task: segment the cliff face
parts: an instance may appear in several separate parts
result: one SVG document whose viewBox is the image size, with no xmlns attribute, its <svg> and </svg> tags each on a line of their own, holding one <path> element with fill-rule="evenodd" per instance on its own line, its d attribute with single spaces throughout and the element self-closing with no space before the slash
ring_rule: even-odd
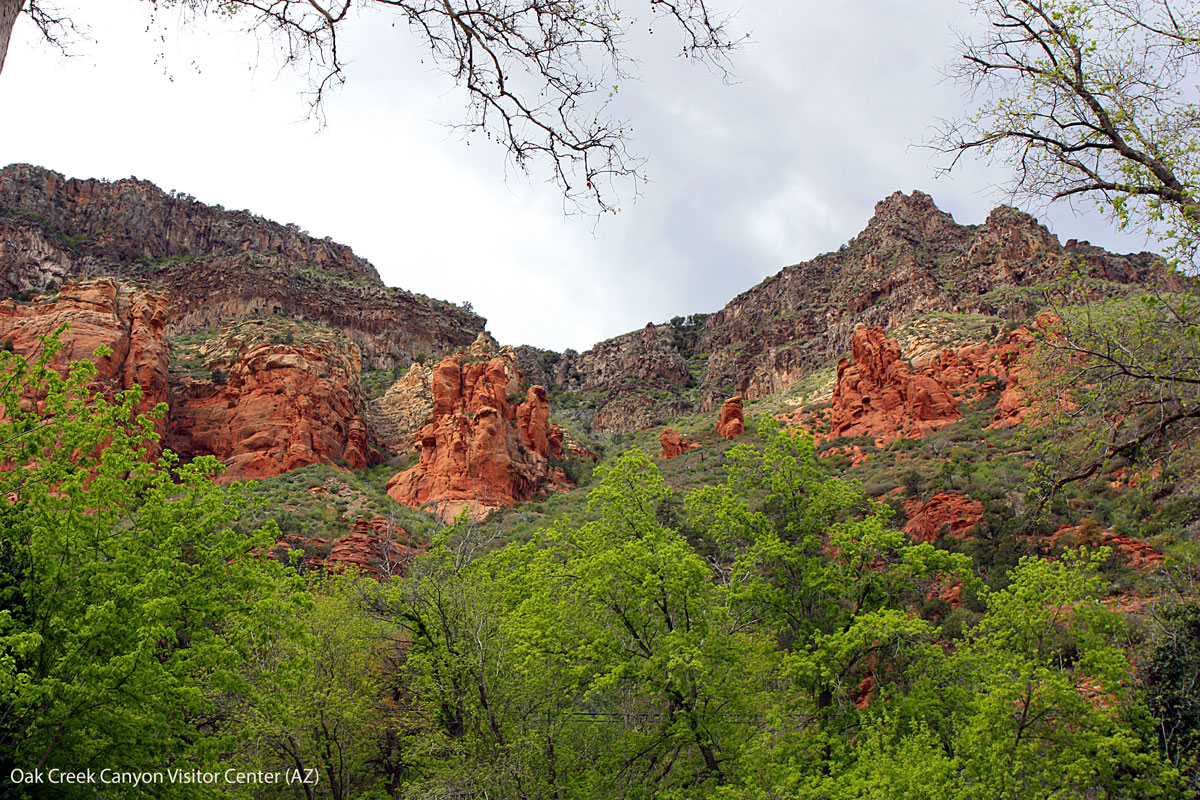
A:
<svg viewBox="0 0 1200 800">
<path fill-rule="evenodd" d="M 853 330 L 860 325 L 889 328 L 932 311 L 987 314 L 1023 321 L 1035 310 L 1039 298 L 1028 288 L 1053 276 L 1080 269 L 1094 281 L 1080 286 L 1079 292 L 1119 292 L 1122 284 L 1139 285 L 1164 273 L 1157 258 L 1149 254 L 1118 256 L 1072 240 L 1063 245 L 1031 217 L 1008 207 L 995 209 L 982 225 L 959 225 L 922 192 L 897 193 L 876 204 L 875 214 L 862 233 L 838 251 L 787 268 L 740 295 L 714 314 L 682 318 L 607 340 L 580 354 L 536 354 L 546 379 L 594 402 L 585 419 L 600 434 L 653 426 L 682 411 L 715 409 L 733 393 L 751 401 L 779 391 L 849 350 Z"/>
<path fill-rule="evenodd" d="M 220 338 L 206 343 L 207 366 L 213 377 L 207 379 L 179 378 L 171 386 L 171 421 L 167 447 L 190 456 L 213 455 L 228 466 L 223 480 L 269 477 L 314 463 L 335 463 L 343 459 L 367 466 L 366 435 L 358 416 L 363 403 L 360 386 L 360 355 L 356 346 L 336 336 L 314 337 L 302 342 L 278 341 L 266 323 L 250 321 L 232 327 Z"/>
<path fill-rule="evenodd" d="M 71 326 L 59 336 L 64 346 L 57 362 L 64 368 L 70 361 L 91 359 L 95 350 L 102 345 L 110 349 L 111 354 L 95 360 L 98 368 L 98 379 L 114 390 L 123 390 L 137 385 L 142 387 L 143 397 L 137 408 L 144 414 L 168 399 L 168 346 L 166 334 L 167 304 L 164 295 L 108 278 L 64 283 L 57 294 L 33 297 L 28 303 L 9 298 L 0 302 L 0 340 L 10 343 L 13 351 L 32 358 L 41 350 L 40 337 L 52 333 L 65 323 Z M 165 431 L 166 421 L 157 424 L 160 433 Z"/>
<path fill-rule="evenodd" d="M 246 212 L 205 205 L 187 196 L 167 194 L 148 182 L 132 179 L 113 182 L 71 179 L 46 169 L 15 164 L 0 171 L 0 291 L 55 290 L 65 279 L 93 275 L 125 276 L 165 290 L 169 305 L 168 334 L 173 335 L 218 326 L 255 313 L 275 314 L 339 329 L 359 346 L 367 365 L 387 370 L 418 357 L 441 354 L 468 345 L 484 325 L 484 319 L 453 305 L 383 285 L 374 267 L 342 244 L 310 237 L 294 226 L 279 225 Z"/>
<path fill-rule="evenodd" d="M 110 182 L 92 179 L 70 179 L 44 168 L 17 164 L 0 170 L 0 205 L 41 226 L 87 258 L 116 265 L 156 259 L 244 251 L 275 254 L 297 263 L 312 265 L 347 279 L 364 278 L 377 284 L 380 280 L 375 268 L 344 245 L 309 237 L 294 227 L 271 222 L 244 211 L 230 211 L 202 204 L 187 196 L 166 193 L 150 182 L 131 179 Z"/>
</svg>

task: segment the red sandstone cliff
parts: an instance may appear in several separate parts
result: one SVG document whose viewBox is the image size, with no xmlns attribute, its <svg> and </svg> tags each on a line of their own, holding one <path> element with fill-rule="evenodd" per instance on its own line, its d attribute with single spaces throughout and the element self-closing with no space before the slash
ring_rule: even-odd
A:
<svg viewBox="0 0 1200 800">
<path fill-rule="evenodd" d="M 198 380 L 184 377 L 171 387 L 171 428 L 167 443 L 171 449 L 190 456 L 214 455 L 229 467 L 223 479 L 264 478 L 314 463 L 335 463 L 343 458 L 365 466 L 368 456 L 365 432 L 357 416 L 362 404 L 359 385 L 359 352 L 354 345 L 332 336 L 294 344 L 272 343 L 251 323 L 234 328 L 213 346 L 209 364 L 217 379 Z"/>
<path fill-rule="evenodd" d="M 35 297 L 27 304 L 11 299 L 0 301 L 0 340 L 11 342 L 12 351 L 28 357 L 34 357 L 40 349 L 39 337 L 52 333 L 64 324 L 71 326 L 59 337 L 64 346 L 58 361 L 64 367 L 71 361 L 92 358 L 93 352 L 102 344 L 113 352 L 96 361 L 99 380 L 117 391 L 142 386 L 143 398 L 138 407 L 143 414 L 168 398 L 168 347 L 165 332 L 167 305 L 164 295 L 108 278 L 65 283 L 58 293 Z M 159 432 L 165 431 L 165 422 L 159 422 Z"/>
</svg>

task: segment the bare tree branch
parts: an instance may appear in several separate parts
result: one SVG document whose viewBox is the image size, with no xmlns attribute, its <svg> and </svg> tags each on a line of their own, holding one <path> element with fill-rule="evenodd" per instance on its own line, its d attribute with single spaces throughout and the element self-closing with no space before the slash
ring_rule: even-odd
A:
<svg viewBox="0 0 1200 800">
<path fill-rule="evenodd" d="M 480 135 L 501 145 L 514 167 L 529 172 L 544 167 L 563 193 L 568 210 L 609 211 L 623 189 L 644 179 L 642 159 L 630 150 L 631 125 L 612 114 L 610 103 L 620 84 L 634 75 L 636 65 L 627 50 L 627 35 L 634 24 L 663 21 L 682 33 L 681 56 L 702 61 L 727 77 L 728 58 L 737 43 L 730 34 L 728 18 L 712 13 L 705 0 L 663 0 L 567 2 L 563 0 L 363 0 L 356 4 L 351 0 L 150 0 L 155 10 L 175 9 L 190 19 L 212 13 L 228 15 L 280 54 L 285 64 L 308 72 L 312 113 L 319 118 L 325 97 L 344 82 L 346 63 L 338 33 L 354 11 L 386 9 L 396 16 L 428 51 L 434 63 L 466 94 L 466 119 L 456 126 L 466 135 Z M 49 10 L 41 0 L 0 0 L 0 40 L 7 46 L 3 23 L 6 10 L 31 16 L 50 42 L 64 41 L 60 35 L 70 20 Z M 650 17 L 639 22 L 634 15 L 638 9 Z"/>
</svg>

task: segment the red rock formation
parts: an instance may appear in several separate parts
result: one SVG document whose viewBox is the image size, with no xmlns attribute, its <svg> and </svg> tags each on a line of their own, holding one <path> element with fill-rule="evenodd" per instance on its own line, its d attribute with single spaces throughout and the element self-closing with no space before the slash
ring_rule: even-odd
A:
<svg viewBox="0 0 1200 800">
<path fill-rule="evenodd" d="M 917 344 L 910 350 L 915 367 L 911 368 L 902 359 L 898 341 L 887 338 L 881 328 L 856 329 L 852 342 L 853 361 L 839 361 L 837 382 L 832 399 L 829 437 L 873 435 L 879 448 L 900 437 L 918 438 L 955 421 L 961 416 L 955 394 L 969 396 L 968 403 L 993 391 L 1001 390 L 991 428 L 1009 428 L 1025 421 L 1030 409 L 1025 395 L 1035 376 L 1027 358 L 1033 343 L 1033 332 L 1024 326 L 1014 329 L 1001 344 L 978 342 L 958 348 L 931 352 Z"/>
<path fill-rule="evenodd" d="M 996 354 L 992 373 L 1004 382 L 1004 388 L 997 403 L 993 422 L 988 428 L 1007 429 L 1027 421 L 1030 409 L 1027 399 L 1028 388 L 1037 376 L 1027 357 L 1033 346 L 1033 332 L 1023 325 L 1012 332 Z"/>
<path fill-rule="evenodd" d="M 171 434 L 167 446 L 191 456 L 212 454 L 228 466 L 223 480 L 270 477 L 314 463 L 335 463 L 345 456 L 348 444 L 361 450 L 366 437 L 350 433 L 360 404 L 358 350 L 352 345 L 322 342 L 289 345 L 257 341 L 233 357 L 224 381 L 186 379 L 172 388 Z"/>
<path fill-rule="evenodd" d="M 353 524 L 348 535 L 335 541 L 322 566 L 332 571 L 343 571 L 349 564 L 377 578 L 402 576 L 413 558 L 420 553 L 420 549 L 410 545 L 410 536 L 404 528 L 381 516 L 375 516 L 369 520 L 358 518 Z"/>
<path fill-rule="evenodd" d="M 938 597 L 948 602 L 952 609 L 959 609 L 962 605 L 962 594 L 963 586 L 961 581 L 955 581 L 951 586 L 943 588 Z"/>
<path fill-rule="evenodd" d="M 935 378 L 921 374 L 913 374 L 907 363 L 902 360 L 896 340 L 887 338 L 881 328 L 860 328 L 854 331 L 852 342 L 853 362 L 843 359 L 839 362 L 837 382 L 832 399 L 830 438 L 861 436 L 873 436 L 888 442 L 900 437 L 916 438 L 949 424 L 961 416 L 956 403 L 948 388 Z"/>
<path fill-rule="evenodd" d="M 142 387 L 143 397 L 137 408 L 143 414 L 168 398 L 168 347 L 165 332 L 168 307 L 162 293 L 148 291 L 108 278 L 64 283 L 57 296 L 42 296 L 25 305 L 11 299 L 0 302 L 0 340 L 10 341 L 14 352 L 30 357 L 41 351 L 39 337 L 49 334 L 65 324 L 71 326 L 59 337 L 64 347 L 57 361 L 64 367 L 73 360 L 94 360 L 98 368 L 98 379 L 111 388 L 121 390 L 137 385 Z M 94 350 L 103 345 L 112 351 L 110 355 L 93 359 Z M 159 431 L 165 430 L 165 423 L 159 422 Z"/>
<path fill-rule="evenodd" d="M 548 460 L 561 457 L 562 431 L 549 423 L 549 407 L 543 386 L 530 387 L 525 402 L 515 406 L 506 400 L 519 384 L 519 373 L 510 349 L 486 361 L 468 360 L 479 355 L 458 355 L 441 361 L 432 372 L 433 411 L 430 419 L 418 432 L 420 455 L 417 465 L 393 477 L 386 486 L 390 497 L 414 508 L 430 504 L 444 518 L 451 519 L 465 508 L 472 518 L 480 518 L 496 508 L 530 499 L 546 486 L 567 484 L 563 470 L 551 467 Z M 485 343 L 477 342 L 472 351 L 491 349 Z"/>
<path fill-rule="evenodd" d="M 925 504 L 916 498 L 906 500 L 904 505 L 907 522 L 903 529 L 915 542 L 934 542 L 944 531 L 957 538 L 962 538 L 982 520 L 984 505 L 978 500 L 950 492 L 939 491 Z"/>
<path fill-rule="evenodd" d="M 347 439 L 343 457 L 348 467 L 353 470 L 363 469 L 369 464 L 371 451 L 367 443 L 367 430 L 360 417 L 356 416 L 350 420 L 347 431 Z"/>
<path fill-rule="evenodd" d="M 738 395 L 726 400 L 721 407 L 720 416 L 715 428 L 717 434 L 726 439 L 734 439 L 745 431 L 742 396 Z"/>
<path fill-rule="evenodd" d="M 1165 556 L 1153 547 L 1141 541 L 1117 532 L 1114 528 L 1102 529 L 1096 521 L 1089 518 L 1083 518 L 1078 525 L 1065 524 L 1060 526 L 1051 537 L 1051 542 L 1058 546 L 1071 547 L 1086 545 L 1091 547 L 1108 546 L 1134 567 L 1152 568 L 1162 565 Z"/>
<path fill-rule="evenodd" d="M 551 454 L 561 454 L 562 440 L 562 430 L 549 423 L 550 411 L 545 388 L 539 385 L 528 388 L 526 401 L 517 407 L 517 425 L 526 446 L 544 458 L 558 457 Z"/>
<path fill-rule="evenodd" d="M 665 428 L 660 435 L 660 452 L 658 458 L 663 459 L 673 459 L 684 452 L 698 448 L 699 444 L 689 440 L 673 428 Z"/>
<path fill-rule="evenodd" d="M 874 685 L 874 678 L 873 674 L 869 674 L 859 682 L 854 705 L 857 710 L 862 711 L 867 709 L 870 705 L 873 693 Z"/>
</svg>

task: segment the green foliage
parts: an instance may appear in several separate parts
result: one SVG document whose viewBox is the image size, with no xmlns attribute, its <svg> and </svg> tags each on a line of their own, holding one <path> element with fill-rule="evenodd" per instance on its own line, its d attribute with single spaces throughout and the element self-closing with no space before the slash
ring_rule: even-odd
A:
<svg viewBox="0 0 1200 800">
<path fill-rule="evenodd" d="M 289 604 L 285 624 L 295 635 L 263 640 L 249 652 L 242 665 L 243 690 L 220 695 L 219 702 L 232 709 L 225 736 L 233 751 L 222 760 L 225 767 L 246 771 L 316 770 L 320 777 L 316 791 L 338 799 L 384 795 L 381 788 L 387 774 L 372 762 L 388 752 L 388 723 L 395 724 L 394 705 L 383 701 L 387 677 L 384 669 L 391 646 L 386 625 L 368 614 L 367 602 L 378 592 L 374 582 L 352 574 L 315 576 L 308 581 L 309 602 Z M 276 796 L 277 786 L 265 796 Z"/>
<path fill-rule="evenodd" d="M 1139 671 L 1145 700 L 1154 719 L 1159 746 L 1166 758 L 1184 777 L 1189 797 L 1200 797 L 1200 664 L 1200 604 L 1194 601 L 1166 609 L 1157 620 L 1157 629 L 1151 652 Z"/>
<path fill-rule="evenodd" d="M 74 363 L 65 376 L 50 368 L 60 347 L 54 339 L 45 342 L 40 360 L 32 364 L 9 353 L 0 353 L 0 464 L 0 551 L 0 765 L 6 777 L 12 766 L 73 769 L 94 764 L 114 769 L 151 770 L 202 763 L 210 754 L 196 727 L 214 712 L 210 691 L 238 685 L 241 662 L 251 642 L 276 635 L 276 610 L 291 596 L 277 569 L 250 551 L 271 544 L 269 530 L 240 536 L 228 527 L 246 497 L 241 487 L 218 488 L 210 479 L 220 466 L 209 457 L 181 467 L 170 452 L 153 458 L 154 420 L 135 412 L 141 390 L 118 392 L 109 400 L 94 387 L 96 368 L 90 363 Z M 88 787 L 62 785 L 55 796 L 94 796 Z M 125 797 L 189 792 L 158 786 L 154 792 L 130 790 Z"/>
<path fill-rule="evenodd" d="M 425 791 L 482 790 L 502 796 L 649 797 L 662 789 L 700 793 L 724 782 L 733 755 L 752 730 L 741 721 L 766 676 L 760 673 L 772 650 L 761 636 L 735 632 L 726 591 L 710 580 L 709 570 L 679 534 L 657 523 L 654 509 L 671 494 L 652 463 L 636 450 L 603 468 L 589 501 L 598 518 L 577 528 L 562 525 L 527 543 L 475 560 L 464 559 L 464 546 L 446 541 L 423 558 L 404 588 L 401 603 L 414 643 L 408 663 L 414 685 L 454 760 L 425 778 Z"/>
<path fill-rule="evenodd" d="M 1174 475 L 1193 492 L 1198 486 L 1190 480 L 1200 459 L 1189 425 L 1200 415 L 1200 382 L 1196 368 L 1200 354 L 1200 298 L 1187 293 L 1124 298 L 1063 309 L 1059 326 L 1042 338 L 1037 354 L 1042 379 L 1035 392 L 1042 412 L 1053 422 L 1050 435 L 1040 438 L 1038 479 L 1044 496 L 1060 490 L 1068 484 L 1093 477 L 1116 459 L 1135 467 L 1153 464 L 1168 477 Z"/>
<path fill-rule="evenodd" d="M 1096 600 L 1102 585 L 1095 568 L 1109 555 L 1103 550 L 1090 554 L 1068 552 L 1060 562 L 1026 558 L 1015 568 L 1009 588 L 986 594 L 987 612 L 954 651 L 931 650 L 910 692 L 872 713 L 868 729 L 849 770 L 850 781 L 834 797 L 880 796 L 874 786 L 895 786 L 902 796 L 1041 798 L 1112 797 L 1141 798 L 1171 796 L 1178 776 L 1148 748 L 1144 712 L 1129 691 L 1129 663 L 1117 645 L 1123 632 L 1117 618 Z"/>
</svg>

